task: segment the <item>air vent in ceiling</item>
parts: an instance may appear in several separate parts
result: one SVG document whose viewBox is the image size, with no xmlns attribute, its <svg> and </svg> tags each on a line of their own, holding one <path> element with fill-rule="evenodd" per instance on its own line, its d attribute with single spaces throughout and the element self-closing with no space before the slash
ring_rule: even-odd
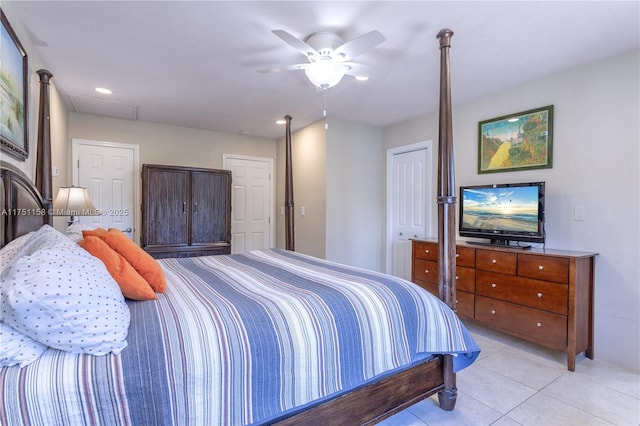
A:
<svg viewBox="0 0 640 426">
<path fill-rule="evenodd" d="M 124 103 L 108 100 L 93 97 L 83 96 L 71 95 L 70 100 L 74 108 L 75 112 L 89 114 L 132 120 L 137 120 L 138 109 L 138 105 Z"/>
</svg>

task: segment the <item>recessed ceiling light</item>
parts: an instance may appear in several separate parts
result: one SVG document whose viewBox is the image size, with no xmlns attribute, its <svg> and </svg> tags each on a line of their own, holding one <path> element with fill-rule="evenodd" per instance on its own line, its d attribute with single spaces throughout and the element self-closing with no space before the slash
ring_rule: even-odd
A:
<svg viewBox="0 0 640 426">
<path fill-rule="evenodd" d="M 282 125 L 286 124 L 286 120 L 282 119 L 278 119 L 277 121 L 276 119 L 276 124 L 281 125 Z"/>
<path fill-rule="evenodd" d="M 96 90 L 95 91 L 102 94 L 108 94 L 106 95 L 112 94 L 112 91 L 108 89 L 99 87 L 94 89 Z"/>
<path fill-rule="evenodd" d="M 370 78 L 366 76 L 361 76 L 357 75 L 359 76 L 355 76 L 355 79 L 358 81 L 366 81 Z"/>
</svg>

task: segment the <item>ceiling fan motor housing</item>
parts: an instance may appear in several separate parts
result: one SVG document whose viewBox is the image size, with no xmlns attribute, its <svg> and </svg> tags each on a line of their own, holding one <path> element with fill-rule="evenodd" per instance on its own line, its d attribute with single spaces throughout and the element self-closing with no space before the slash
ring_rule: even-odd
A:
<svg viewBox="0 0 640 426">
<path fill-rule="evenodd" d="M 313 61 L 325 59 L 333 59 L 333 50 L 341 45 L 342 45 L 342 38 L 335 33 L 330 31 L 319 31 L 311 34 L 305 41 L 306 43 L 317 51 L 320 57 L 317 57 L 313 52 L 309 52 L 308 56 L 310 61 Z"/>
</svg>

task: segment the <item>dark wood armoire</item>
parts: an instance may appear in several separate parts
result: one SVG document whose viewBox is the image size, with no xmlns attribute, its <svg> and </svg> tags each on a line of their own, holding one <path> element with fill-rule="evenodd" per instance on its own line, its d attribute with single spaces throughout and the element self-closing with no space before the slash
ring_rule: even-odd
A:
<svg viewBox="0 0 640 426">
<path fill-rule="evenodd" d="M 224 170 L 145 164 L 142 171 L 142 222 L 141 245 L 149 254 L 156 258 L 197 256 L 227 254 L 231 253 L 231 171 Z"/>
</svg>

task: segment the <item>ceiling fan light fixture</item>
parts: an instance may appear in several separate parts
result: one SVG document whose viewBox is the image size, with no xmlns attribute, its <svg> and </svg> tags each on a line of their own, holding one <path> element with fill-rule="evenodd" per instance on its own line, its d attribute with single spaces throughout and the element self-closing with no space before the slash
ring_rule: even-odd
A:
<svg viewBox="0 0 640 426">
<path fill-rule="evenodd" d="M 309 64 L 305 69 L 305 73 L 308 79 L 316 86 L 323 89 L 327 89 L 336 85 L 339 83 L 345 74 L 346 70 L 345 65 L 329 60 L 320 60 Z"/>
</svg>

